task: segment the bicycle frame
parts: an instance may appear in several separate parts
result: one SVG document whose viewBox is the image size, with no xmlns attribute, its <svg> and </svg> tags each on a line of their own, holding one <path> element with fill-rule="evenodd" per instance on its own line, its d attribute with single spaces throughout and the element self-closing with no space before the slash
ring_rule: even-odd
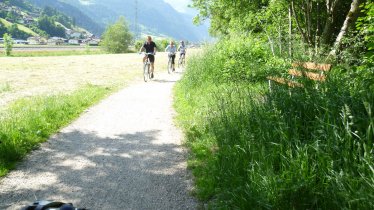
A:
<svg viewBox="0 0 374 210">
<path fill-rule="evenodd" d="M 147 82 L 150 78 L 151 80 L 150 67 L 151 63 L 149 57 L 149 55 L 153 55 L 153 53 L 144 53 L 145 55 L 145 59 L 143 67 L 143 71 L 144 81 Z"/>
<path fill-rule="evenodd" d="M 169 59 L 168 60 L 168 64 L 167 68 L 169 75 L 172 71 L 173 67 L 172 60 L 172 56 L 175 56 L 175 53 L 168 53 L 168 57 Z"/>
</svg>

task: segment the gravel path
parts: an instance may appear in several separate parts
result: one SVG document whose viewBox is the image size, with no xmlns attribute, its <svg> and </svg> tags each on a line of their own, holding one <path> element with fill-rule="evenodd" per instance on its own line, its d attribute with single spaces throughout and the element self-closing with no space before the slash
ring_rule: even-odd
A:
<svg viewBox="0 0 374 210">
<path fill-rule="evenodd" d="M 17 209 L 38 199 L 63 201 L 70 202 L 79 207 L 93 209 L 197 209 L 197 203 L 190 194 L 192 183 L 191 178 L 186 168 L 186 152 L 181 145 L 181 132 L 173 125 L 172 92 L 173 84 L 180 78 L 180 73 L 157 75 L 152 82 L 135 84 L 109 97 L 90 109 L 78 119 L 42 145 L 40 149 L 35 151 L 11 173 L 0 181 L 0 209 Z"/>
</svg>

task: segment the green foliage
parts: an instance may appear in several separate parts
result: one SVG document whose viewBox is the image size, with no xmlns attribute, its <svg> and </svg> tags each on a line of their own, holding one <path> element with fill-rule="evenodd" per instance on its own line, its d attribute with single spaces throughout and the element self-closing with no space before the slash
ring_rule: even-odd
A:
<svg viewBox="0 0 374 210">
<path fill-rule="evenodd" d="M 156 42 L 157 48 L 158 51 L 162 51 L 162 53 L 169 44 L 170 44 L 170 40 L 166 39 L 161 39 L 163 40 L 160 40 Z"/>
<path fill-rule="evenodd" d="M 30 35 L 27 33 L 19 29 L 17 24 L 12 24 L 8 29 L 8 33 L 13 37 L 20 39 L 27 39 Z"/>
<path fill-rule="evenodd" d="M 186 73 L 176 88 L 176 108 L 179 114 L 177 118 L 186 135 L 186 142 L 192 153 L 189 160 L 189 166 L 193 171 L 196 182 L 196 196 L 209 203 L 210 209 L 374 209 L 374 158 L 373 154 L 374 148 L 374 91 L 372 91 L 374 74 L 349 66 L 336 66 L 327 76 L 327 80 L 316 90 L 314 84 L 305 81 L 304 88 L 290 88 L 277 84 L 269 92 L 265 75 L 286 72 L 290 65 L 288 61 L 269 55 L 269 48 L 263 46 L 262 41 L 249 36 L 247 39 L 239 38 L 226 39 L 207 49 L 200 55 L 189 60 Z"/>
<path fill-rule="evenodd" d="M 3 17 L 10 22 L 13 23 L 10 27 L 6 28 L 5 32 L 3 32 L 3 28 L 0 25 L 0 35 L 6 32 L 12 35 L 12 37 L 19 39 L 26 39 L 31 36 L 31 35 L 23 31 L 18 28 L 17 24 L 23 24 L 22 20 L 24 15 L 23 13 L 34 12 L 32 13 L 41 13 L 36 23 L 26 26 L 41 36 L 46 37 L 51 36 L 66 37 L 65 28 L 55 23 L 60 23 L 66 27 L 71 28 L 75 26 L 75 22 L 72 18 L 65 15 L 61 13 L 55 9 L 50 7 L 46 7 L 40 12 L 40 10 L 34 7 L 26 1 L 22 0 L 17 0 L 6 3 L 10 6 L 21 8 L 21 13 L 14 10 L 5 13 L 0 10 L 0 17 Z"/>
<path fill-rule="evenodd" d="M 252 37 L 237 36 L 231 38 L 223 39 L 213 46 L 209 46 L 201 59 L 197 58 L 191 63 L 190 63 L 192 71 L 197 71 L 186 76 L 197 77 L 193 79 L 191 78 L 196 86 L 203 85 L 198 82 L 206 82 L 208 81 L 215 84 L 229 83 L 234 82 L 242 83 L 263 81 L 267 75 L 278 72 L 286 67 L 285 60 L 271 56 L 269 49 L 266 45 L 266 43 L 259 39 Z M 220 71 L 217 75 L 216 69 Z"/>
<path fill-rule="evenodd" d="M 95 103 L 109 92 L 110 90 L 106 88 L 94 86 L 88 86 L 66 96 L 62 94 L 53 96 L 43 97 L 35 97 L 28 99 L 22 99 L 9 106 L 6 110 L 1 112 L 0 137 L 0 176 L 6 175 L 7 171 L 13 168 L 16 162 L 20 160 L 29 152 L 47 139 L 52 134 L 75 118 L 88 107 Z"/>
<path fill-rule="evenodd" d="M 7 34 L 7 29 L 0 21 L 0 36 L 3 36 L 6 32 Z"/>
<path fill-rule="evenodd" d="M 125 19 L 124 17 L 120 17 L 118 21 L 115 24 L 108 26 L 102 37 L 102 41 L 100 45 L 107 51 L 113 53 L 123 53 L 127 52 L 129 47 L 132 42 L 133 37 L 129 29 Z"/>
<path fill-rule="evenodd" d="M 39 18 L 37 22 L 37 26 L 40 30 L 45 31 L 49 36 L 66 37 L 65 30 L 62 26 L 56 25 L 56 24 L 53 17 L 49 17 L 49 16 L 44 15 L 40 17 Z"/>
<path fill-rule="evenodd" d="M 12 89 L 9 83 L 8 82 L 4 84 L 1 84 L 0 87 L 0 93 L 11 91 Z"/>
<path fill-rule="evenodd" d="M 12 51 L 13 45 L 13 41 L 11 36 L 6 33 L 5 33 L 3 37 L 4 41 L 4 51 L 6 52 L 4 52 L 6 56 L 10 56 Z"/>
<path fill-rule="evenodd" d="M 6 12 L 1 10 L 0 13 L 0 18 L 4 18 L 5 20 L 7 13 Z"/>
<path fill-rule="evenodd" d="M 369 63 L 373 64 L 374 62 L 374 27 L 373 23 L 374 17 L 374 2 L 371 0 L 369 0 L 367 3 L 362 5 L 362 7 L 361 12 L 365 14 L 364 16 L 358 19 L 357 24 L 357 28 L 364 39 L 365 45 L 367 47 L 366 52 L 366 54 L 364 58 L 364 62 L 367 64 Z"/>
<path fill-rule="evenodd" d="M 209 18 L 211 26 L 210 29 L 211 34 L 216 36 L 221 37 L 234 33 L 254 33 L 267 38 L 269 42 L 274 44 L 283 45 L 284 53 L 287 52 L 289 42 L 293 40 L 302 40 L 306 46 L 312 48 L 322 44 L 328 47 L 332 46 L 350 9 L 350 5 L 352 1 L 336 0 L 334 2 L 323 0 L 301 0 L 297 1 L 281 0 L 272 1 L 268 0 L 254 0 L 250 1 L 244 0 L 235 1 L 217 0 L 192 0 L 192 6 L 198 9 L 199 13 L 195 20 L 198 23 Z M 291 21 L 289 21 L 288 10 L 291 10 Z"/>
<path fill-rule="evenodd" d="M 143 40 L 137 40 L 134 45 L 135 49 L 135 51 L 139 51 L 139 49 L 143 46 L 144 42 Z"/>
<path fill-rule="evenodd" d="M 61 56 L 64 56 L 89 55 L 87 54 L 91 55 L 106 54 L 106 52 L 105 52 L 100 49 L 89 47 L 84 50 L 78 49 L 80 50 L 68 50 L 48 51 L 50 50 L 45 51 L 41 50 L 42 51 L 16 51 L 12 52 L 12 57 L 39 57 L 43 56 L 44 57 Z M 1 55 L 0 55 L 1 58 L 3 56 Z"/>
<path fill-rule="evenodd" d="M 22 0 L 13 0 L 11 1 L 6 1 L 3 3 L 10 5 L 16 6 L 26 10 L 31 11 L 34 9 L 32 5 L 32 3 L 31 5 L 28 1 Z"/>
<path fill-rule="evenodd" d="M 17 19 L 17 14 L 16 13 L 12 11 L 8 11 L 7 15 L 6 15 L 5 19 L 11 22 L 15 22 Z"/>
<path fill-rule="evenodd" d="M 55 9 L 47 6 L 42 11 L 41 16 L 46 16 L 52 19 L 53 21 L 58 22 L 62 24 L 66 27 L 71 28 L 75 25 L 74 21 L 72 18 L 65 15 L 61 13 Z"/>
</svg>

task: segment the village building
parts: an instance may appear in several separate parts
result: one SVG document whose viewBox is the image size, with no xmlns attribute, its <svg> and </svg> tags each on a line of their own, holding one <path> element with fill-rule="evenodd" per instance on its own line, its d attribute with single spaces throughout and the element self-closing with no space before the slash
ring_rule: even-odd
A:
<svg viewBox="0 0 374 210">
<path fill-rule="evenodd" d="M 81 41 L 83 40 L 75 39 L 69 39 L 68 42 L 70 45 L 78 45 L 83 42 Z"/>
<path fill-rule="evenodd" d="M 47 44 L 50 45 L 63 45 L 66 39 L 59 37 L 50 37 L 52 38 L 48 39 Z"/>
<path fill-rule="evenodd" d="M 12 41 L 14 42 L 12 43 L 17 44 L 28 44 L 28 41 L 19 39 L 16 39 Z"/>
<path fill-rule="evenodd" d="M 31 45 L 45 45 L 47 42 L 45 38 L 41 37 L 37 37 L 39 36 L 35 37 L 29 37 L 27 40 L 27 42 Z"/>
</svg>

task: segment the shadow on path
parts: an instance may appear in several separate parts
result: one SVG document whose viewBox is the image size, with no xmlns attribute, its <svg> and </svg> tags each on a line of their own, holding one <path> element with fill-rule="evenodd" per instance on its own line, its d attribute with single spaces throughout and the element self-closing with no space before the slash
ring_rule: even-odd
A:
<svg viewBox="0 0 374 210">
<path fill-rule="evenodd" d="M 154 141 L 160 134 L 160 130 L 150 130 L 143 132 L 119 134 L 111 137 L 101 137 L 93 133 L 85 133 L 77 131 L 66 133 L 60 133 L 45 143 L 41 149 L 34 151 L 32 155 L 17 167 L 12 176 L 12 180 L 8 180 L 7 177 L 0 181 L 1 186 L 4 182 L 12 181 L 7 184 L 8 188 L 0 190 L 0 209 L 15 209 L 26 204 L 30 204 L 36 199 L 43 199 L 70 202 L 77 206 L 92 209 L 196 209 L 189 204 L 194 203 L 188 195 L 190 184 L 186 176 L 185 153 L 177 144 L 158 144 Z"/>
</svg>

